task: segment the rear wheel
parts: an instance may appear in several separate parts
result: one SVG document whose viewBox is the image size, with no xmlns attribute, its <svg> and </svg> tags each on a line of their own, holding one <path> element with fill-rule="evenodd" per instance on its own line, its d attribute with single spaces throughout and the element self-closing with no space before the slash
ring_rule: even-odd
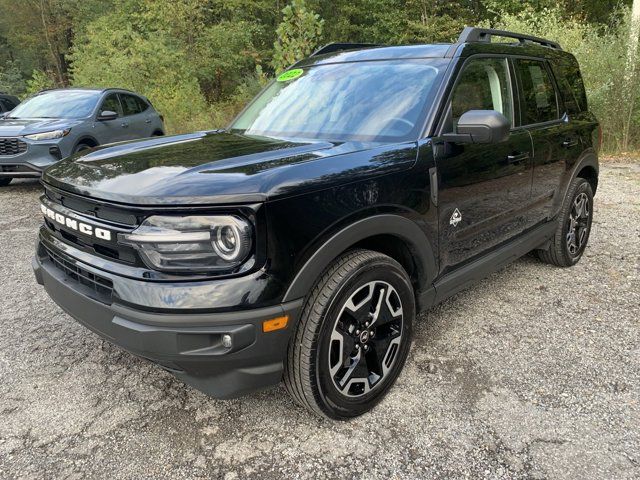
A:
<svg viewBox="0 0 640 480">
<path fill-rule="evenodd" d="M 8 186 L 11 183 L 12 179 L 13 178 L 9 178 L 3 177 L 5 178 L 0 178 L 0 187 Z"/>
<path fill-rule="evenodd" d="M 411 283 L 402 266 L 386 255 L 366 250 L 357 250 L 343 255 L 334 262 L 319 280 L 309 296 L 289 346 L 285 375 L 285 387 L 297 402 L 314 413 L 334 419 L 348 419 L 369 411 L 383 398 L 395 381 L 405 362 L 410 346 L 413 320 L 415 316 L 415 302 Z"/>
<path fill-rule="evenodd" d="M 568 267 L 577 263 L 584 253 L 589 237 L 592 223 L 593 203 L 593 192 L 590 184 L 586 179 L 578 177 L 572 181 L 557 221 L 556 231 L 548 249 L 537 251 L 538 257 L 543 261 L 561 267 Z"/>
</svg>

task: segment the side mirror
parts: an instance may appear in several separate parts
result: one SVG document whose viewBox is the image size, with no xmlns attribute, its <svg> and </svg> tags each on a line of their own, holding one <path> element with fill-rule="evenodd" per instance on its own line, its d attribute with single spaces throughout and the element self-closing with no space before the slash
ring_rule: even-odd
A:
<svg viewBox="0 0 640 480">
<path fill-rule="evenodd" d="M 446 134 L 442 137 L 447 141 L 458 143 L 493 144 L 505 141 L 509 138 L 511 125 L 509 120 L 502 114 L 494 110 L 471 110 L 464 113 L 458 121 L 456 134 Z"/>
<path fill-rule="evenodd" d="M 105 111 L 101 111 L 97 118 L 97 120 L 102 121 L 107 121 L 114 120 L 118 118 L 118 114 L 114 111 L 104 110 Z"/>
</svg>

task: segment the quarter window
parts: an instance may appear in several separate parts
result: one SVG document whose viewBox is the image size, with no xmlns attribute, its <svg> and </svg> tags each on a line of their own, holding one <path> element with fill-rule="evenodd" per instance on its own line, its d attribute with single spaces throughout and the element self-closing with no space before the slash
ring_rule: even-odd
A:
<svg viewBox="0 0 640 480">
<path fill-rule="evenodd" d="M 501 113 L 510 120 L 512 119 L 512 97 L 507 60 L 498 58 L 478 58 L 468 62 L 461 74 L 453 92 L 451 107 L 453 126 L 457 125 L 459 118 L 466 112 L 470 110 L 494 110 Z"/>
<path fill-rule="evenodd" d="M 543 62 L 532 60 L 524 60 L 520 59 L 516 61 L 516 68 L 522 89 L 522 106 L 521 119 L 523 125 L 533 124 L 551 121 L 559 118 L 557 99 L 556 93 L 548 71 Z"/>
</svg>

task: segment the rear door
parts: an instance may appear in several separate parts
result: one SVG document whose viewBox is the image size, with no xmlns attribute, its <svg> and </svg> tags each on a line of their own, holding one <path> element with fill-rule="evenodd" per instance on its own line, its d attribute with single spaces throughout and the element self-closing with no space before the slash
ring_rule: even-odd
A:
<svg viewBox="0 0 640 480">
<path fill-rule="evenodd" d="M 517 126 L 512 128 L 509 140 L 496 144 L 463 144 L 441 143 L 435 147 L 436 164 L 439 181 L 438 198 L 441 273 L 480 255 L 519 234 L 531 225 L 529 213 L 531 197 L 532 163 L 532 144 L 530 135 L 527 130 Z M 462 114 L 470 110 L 495 110 L 501 112 L 514 124 L 514 90 L 511 68 L 506 57 L 473 57 L 466 62 L 458 77 L 448 104 L 447 117 L 442 133 L 455 133 L 456 124 Z"/>
<path fill-rule="evenodd" d="M 152 135 L 151 127 L 151 123 L 144 112 L 148 109 L 148 105 L 136 96 L 131 94 L 119 93 L 123 108 L 124 116 L 123 120 L 126 124 L 127 135 L 129 139 L 135 139 L 148 137 Z"/>
<path fill-rule="evenodd" d="M 549 64 L 544 60 L 517 58 L 514 63 L 520 94 L 520 125 L 528 130 L 531 134 L 534 146 L 533 167 L 532 198 L 534 205 L 534 214 L 537 221 L 542 222 L 553 216 L 553 205 L 557 195 L 561 193 L 559 188 L 565 171 L 569 165 L 576 161 L 582 150 L 580 137 L 559 95 Z"/>
</svg>

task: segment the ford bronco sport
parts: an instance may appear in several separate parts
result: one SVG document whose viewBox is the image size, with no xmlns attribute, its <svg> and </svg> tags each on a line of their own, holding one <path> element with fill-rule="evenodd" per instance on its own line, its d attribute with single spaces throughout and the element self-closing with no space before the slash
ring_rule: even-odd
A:
<svg viewBox="0 0 640 480">
<path fill-rule="evenodd" d="M 123 143 L 82 152 L 47 169 L 42 179 L 45 190 L 41 207 L 44 218 L 34 260 L 35 275 L 55 302 L 73 317 L 109 341 L 154 362 L 196 388 L 221 399 L 237 396 L 282 381 L 296 401 L 317 414 L 340 420 L 359 415 L 371 409 L 392 386 L 407 359 L 415 315 L 523 255 L 535 250 L 543 261 L 567 268 L 580 260 L 588 240 L 598 176 L 599 125 L 588 108 L 576 59 L 551 41 L 513 33 L 467 27 L 452 45 L 377 46 L 332 44 L 293 66 L 264 89 L 227 129 Z"/>
</svg>

